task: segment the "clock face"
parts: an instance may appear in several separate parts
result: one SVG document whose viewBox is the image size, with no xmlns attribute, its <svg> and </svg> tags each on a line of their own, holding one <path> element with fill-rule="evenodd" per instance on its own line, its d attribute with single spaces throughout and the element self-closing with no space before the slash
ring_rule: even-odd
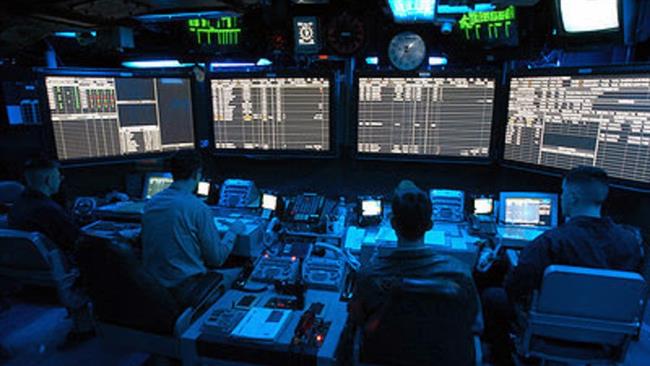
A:
<svg viewBox="0 0 650 366">
<path fill-rule="evenodd" d="M 426 55 L 426 46 L 423 39 L 419 35 L 412 32 L 402 32 L 393 37 L 389 44 L 388 55 L 391 62 L 397 69 L 406 71 L 413 70 L 420 66 L 424 60 Z"/>
</svg>

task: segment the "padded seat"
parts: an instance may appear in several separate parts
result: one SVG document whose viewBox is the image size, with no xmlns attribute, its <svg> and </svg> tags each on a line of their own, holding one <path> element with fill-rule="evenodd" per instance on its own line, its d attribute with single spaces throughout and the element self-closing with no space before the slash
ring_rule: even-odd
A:
<svg viewBox="0 0 650 366">
<path fill-rule="evenodd" d="M 480 343 L 474 332 L 478 310 L 471 311 L 468 307 L 476 293 L 461 288 L 456 282 L 449 280 L 405 278 L 389 290 L 386 302 L 368 321 L 363 331 L 359 358 L 362 364 L 419 365 L 475 365 L 480 359 Z"/>
<path fill-rule="evenodd" d="M 201 309 L 205 307 L 205 302 L 218 297 L 224 291 L 219 285 L 221 279 L 217 276 L 210 279 L 215 286 L 204 292 L 203 300 L 193 306 L 183 307 L 166 288 L 161 285 L 146 271 L 130 250 L 106 239 L 88 236 L 81 239 L 78 258 L 82 281 L 86 287 L 93 304 L 94 315 L 97 321 L 98 334 L 110 343 L 142 351 L 174 358 L 180 358 L 180 337 Z"/>
<path fill-rule="evenodd" d="M 76 270 L 71 269 L 62 253 L 50 240 L 40 233 L 6 229 L 0 229 L 0 276 L 24 285 L 33 285 L 57 288 L 70 286 L 78 275 Z"/>
<path fill-rule="evenodd" d="M 516 342 L 517 352 L 526 357 L 532 356 L 551 361 L 583 363 L 614 363 L 623 362 L 631 340 L 639 336 L 648 290 L 646 282 L 639 273 L 558 265 L 553 265 L 546 269 L 540 291 L 535 293 L 530 311 L 525 315 L 522 332 Z"/>
</svg>

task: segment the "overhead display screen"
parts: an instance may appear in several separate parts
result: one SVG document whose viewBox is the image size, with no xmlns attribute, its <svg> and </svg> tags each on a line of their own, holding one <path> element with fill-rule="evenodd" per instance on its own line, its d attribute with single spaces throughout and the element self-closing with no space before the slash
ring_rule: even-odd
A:
<svg viewBox="0 0 650 366">
<path fill-rule="evenodd" d="M 650 182 L 650 77 L 646 75 L 590 75 L 568 76 L 537 76 L 512 78 L 505 141 L 504 159 L 552 168 L 569 169 L 581 165 L 601 167 L 612 177 L 642 182 Z"/>
<path fill-rule="evenodd" d="M 182 78 L 135 78 L 48 76 L 46 80 L 47 95 L 57 155 L 60 160 L 80 159 L 123 156 L 179 150 L 194 147 L 194 132 L 190 80 Z"/>
<path fill-rule="evenodd" d="M 255 78 L 215 79 L 211 81 L 215 147 L 223 150 L 296 151 L 319 152 L 330 150 L 330 82 L 328 78 L 312 77 L 279 77 L 275 78 Z"/>
<path fill-rule="evenodd" d="M 358 115 L 358 153 L 457 157 L 466 158 L 488 158 L 490 150 L 495 84 L 494 78 L 468 77 L 439 77 L 429 78 L 407 77 L 359 77 Z"/>
</svg>

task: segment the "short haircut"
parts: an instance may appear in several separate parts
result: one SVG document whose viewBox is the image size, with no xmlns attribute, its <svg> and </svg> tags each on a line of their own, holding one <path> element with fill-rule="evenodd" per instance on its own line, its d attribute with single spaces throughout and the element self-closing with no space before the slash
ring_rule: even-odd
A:
<svg viewBox="0 0 650 366">
<path fill-rule="evenodd" d="M 172 156 L 169 162 L 171 172 L 174 180 L 185 180 L 191 177 L 201 168 L 202 164 L 201 156 L 198 152 L 191 150 L 179 151 Z"/>
<path fill-rule="evenodd" d="M 60 166 L 58 162 L 53 160 L 42 158 L 38 158 L 27 161 L 25 165 L 24 174 L 27 185 L 31 187 L 39 187 L 45 184 L 46 179 L 52 170 L 56 169 Z"/>
<path fill-rule="evenodd" d="M 392 201 L 392 210 L 395 229 L 398 235 L 410 241 L 420 240 L 431 226 L 432 218 L 432 204 L 427 194 L 416 186 L 413 182 L 406 180 L 400 183 L 396 189 Z"/>
<path fill-rule="evenodd" d="M 580 166 L 571 170 L 566 174 L 564 179 L 567 186 L 577 190 L 580 195 L 586 200 L 592 204 L 602 205 L 606 199 L 609 191 L 608 178 L 606 171 L 600 168 L 591 166 Z"/>
</svg>

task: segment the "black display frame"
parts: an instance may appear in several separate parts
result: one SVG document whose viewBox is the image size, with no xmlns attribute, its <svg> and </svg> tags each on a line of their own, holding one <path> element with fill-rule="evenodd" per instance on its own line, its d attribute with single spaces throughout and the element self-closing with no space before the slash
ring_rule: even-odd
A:
<svg viewBox="0 0 650 366">
<path fill-rule="evenodd" d="M 133 162 L 137 160 L 166 158 L 178 151 L 198 150 L 199 142 L 196 117 L 197 113 L 195 81 L 190 70 L 182 69 L 144 69 L 140 70 L 124 69 L 80 68 L 59 68 L 55 69 L 45 68 L 35 69 L 37 76 L 37 88 L 41 91 L 39 100 L 42 115 L 44 138 L 46 142 L 46 153 L 48 157 L 58 159 L 64 167 L 71 167 Z M 185 148 L 176 150 L 145 153 L 139 153 L 87 158 L 61 159 L 58 156 L 46 83 L 46 77 L 94 77 L 117 78 L 183 78 L 189 81 L 190 91 L 191 119 L 194 139 L 192 148 Z"/>
<path fill-rule="evenodd" d="M 448 164 L 459 164 L 490 165 L 496 163 L 499 152 L 499 145 L 496 138 L 499 134 L 499 123 L 498 118 L 502 115 L 501 108 L 503 75 L 501 71 L 496 69 L 480 70 L 454 69 L 444 70 L 416 71 L 360 70 L 355 72 L 352 91 L 351 111 L 353 123 L 352 140 L 352 153 L 355 159 L 373 161 L 394 161 L 417 162 Z M 359 93 L 359 80 L 364 77 L 405 78 L 451 78 L 455 77 L 466 78 L 489 78 L 494 80 L 494 90 L 488 155 L 484 157 L 462 157 L 442 155 L 395 154 L 391 153 L 374 153 L 360 152 L 358 147 Z"/>
<path fill-rule="evenodd" d="M 340 157 L 340 146 L 337 140 L 338 134 L 338 111 L 335 105 L 339 99 L 337 94 L 338 86 L 334 71 L 309 71 L 285 70 L 272 72 L 266 71 L 237 71 L 211 72 L 206 79 L 209 111 L 210 136 L 209 140 L 211 152 L 217 156 L 258 158 L 270 160 L 280 160 L 289 158 L 306 159 L 332 159 Z M 255 79 L 260 78 L 326 78 L 329 82 L 329 149 L 321 151 L 311 150 L 250 149 L 225 149 L 216 147 L 215 128 L 212 88 L 212 80 Z"/>
<path fill-rule="evenodd" d="M 506 144 L 505 141 L 505 136 L 509 119 L 510 99 L 511 82 L 513 78 L 524 77 L 583 76 L 587 77 L 592 76 L 620 76 L 640 74 L 646 74 L 650 78 L 650 64 L 638 64 L 634 65 L 596 66 L 564 67 L 529 69 L 523 69 L 511 70 L 507 75 L 507 80 L 505 84 L 504 93 L 506 104 L 504 109 L 503 122 L 503 129 L 499 137 L 501 147 L 499 153 L 498 161 L 500 166 L 549 176 L 560 177 L 564 176 L 569 170 L 565 169 L 507 159 L 505 157 Z M 644 182 L 635 180 L 609 176 L 611 185 L 618 188 L 642 192 L 650 192 L 650 182 Z"/>
</svg>

